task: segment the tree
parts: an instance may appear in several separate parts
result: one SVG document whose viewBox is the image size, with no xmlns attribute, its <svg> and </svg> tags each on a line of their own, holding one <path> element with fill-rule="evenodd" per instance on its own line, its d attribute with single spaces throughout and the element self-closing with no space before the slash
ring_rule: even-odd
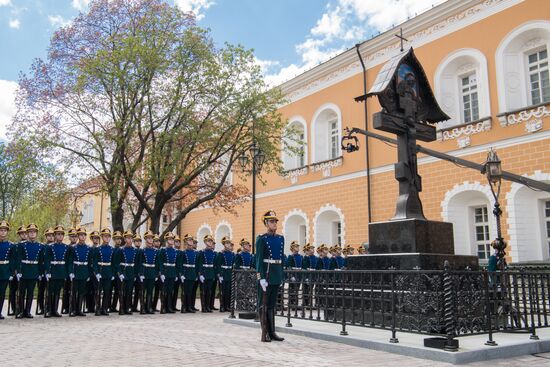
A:
<svg viewBox="0 0 550 367">
<path fill-rule="evenodd" d="M 238 157 L 255 142 L 266 155 L 265 173 L 281 167 L 278 153 L 284 125 L 276 109 L 283 100 L 279 90 L 266 88 L 259 68 L 255 63 L 252 51 L 226 44 L 221 49 L 215 46 L 208 32 L 196 26 L 193 16 L 159 0 L 96 0 L 91 3 L 89 12 L 78 16 L 70 25 L 55 32 L 51 42 L 47 59 L 34 61 L 29 74 L 21 76 L 14 132 L 40 141 L 42 147 L 49 149 L 79 168 L 84 176 L 97 175 L 103 180 L 105 189 L 111 200 L 111 214 L 113 229 L 123 229 L 124 209 L 133 213 L 132 228 L 147 220 L 153 230 L 158 231 L 162 213 L 169 209 L 175 213 L 166 230 L 171 230 L 193 209 L 205 204 L 229 210 L 248 193 L 244 185 L 226 182 Z"/>
</svg>

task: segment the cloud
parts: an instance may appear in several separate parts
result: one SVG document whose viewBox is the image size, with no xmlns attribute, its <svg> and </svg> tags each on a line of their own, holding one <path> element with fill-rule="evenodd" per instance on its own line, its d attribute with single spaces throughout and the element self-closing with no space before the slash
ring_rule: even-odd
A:
<svg viewBox="0 0 550 367">
<path fill-rule="evenodd" d="M 59 15 L 54 15 L 56 16 L 48 16 L 48 19 L 51 25 L 55 27 L 63 27 L 68 25 L 72 22 L 71 21 L 66 19 Z"/>
<path fill-rule="evenodd" d="M 83 11 L 87 9 L 89 4 L 91 0 L 72 0 L 72 7 L 80 11 Z"/>
<path fill-rule="evenodd" d="M 21 24 L 19 19 L 10 19 L 9 22 L 9 27 L 15 29 L 19 29 Z"/>
<path fill-rule="evenodd" d="M 179 8 L 184 12 L 193 12 L 197 20 L 203 19 L 205 15 L 201 12 L 208 9 L 216 2 L 212 0 L 175 0 L 175 5 Z"/>
<path fill-rule="evenodd" d="M 18 86 L 17 82 L 5 80 L 0 80 L 0 139 L 6 140 L 6 128 L 11 124 L 11 120 L 14 115 L 16 111 L 15 99 L 16 91 Z"/>
<path fill-rule="evenodd" d="M 0 6 L 6 6 L 11 5 L 11 0 L 0 0 Z"/>
</svg>

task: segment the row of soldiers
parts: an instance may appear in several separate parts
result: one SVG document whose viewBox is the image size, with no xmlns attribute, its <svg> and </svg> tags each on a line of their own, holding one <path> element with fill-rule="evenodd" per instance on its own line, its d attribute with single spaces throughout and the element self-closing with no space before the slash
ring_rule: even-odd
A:
<svg viewBox="0 0 550 367">
<path fill-rule="evenodd" d="M 164 237 L 165 246 L 161 247 L 160 237 L 148 230 L 144 235 L 144 247 L 140 236 L 129 231 L 113 233 L 107 228 L 89 234 L 92 244 L 86 244 L 88 233 L 82 228 L 68 230 L 70 244 L 64 244 L 65 230 L 61 225 L 45 231 L 46 244 L 37 242 L 38 227 L 34 224 L 19 228 L 17 232 L 21 240 L 16 244 L 10 243 L 7 238 L 10 227 L 8 221 L 0 221 L 0 319 L 8 283 L 10 289 L 9 304 L 17 318 L 32 318 L 31 310 L 35 288 L 38 283 L 37 314 L 43 314 L 47 317 L 60 317 L 59 308 L 60 295 L 63 289 L 62 313 L 67 313 L 71 316 L 85 316 L 85 311 L 94 313 L 98 316 L 114 312 L 119 303 L 119 314 L 130 314 L 139 308 L 141 314 L 151 314 L 157 311 L 158 299 L 161 304 L 160 313 L 174 313 L 181 288 L 181 313 L 196 313 L 195 303 L 197 291 L 200 287 L 201 312 L 211 312 L 218 309 L 214 307 L 216 287 L 219 287 L 221 312 L 230 310 L 231 286 L 231 273 L 233 268 L 250 269 L 255 267 L 250 243 L 246 239 L 241 240 L 238 255 L 233 252 L 234 243 L 227 236 L 222 239 L 224 249 L 219 252 L 214 251 L 215 241 L 209 234 L 203 238 L 205 249 L 197 251 L 198 240 L 187 234 L 183 238 L 183 248 L 179 237 L 169 232 Z"/>
</svg>

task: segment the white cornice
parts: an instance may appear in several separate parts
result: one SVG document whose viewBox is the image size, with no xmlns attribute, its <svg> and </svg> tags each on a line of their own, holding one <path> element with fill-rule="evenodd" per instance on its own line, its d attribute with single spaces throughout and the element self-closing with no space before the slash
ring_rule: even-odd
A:
<svg viewBox="0 0 550 367">
<path fill-rule="evenodd" d="M 395 37 L 396 30 L 401 27 L 405 30 L 404 35 L 413 47 L 418 47 L 433 41 L 472 24 L 524 1 L 525 0 L 467 0 L 461 1 L 449 0 L 371 39 L 364 42 L 360 45 L 360 50 L 368 69 L 387 61 L 399 51 L 399 43 Z M 298 100 L 361 72 L 361 68 L 357 56 L 355 48 L 351 48 L 337 56 L 302 74 L 280 85 L 283 92 L 287 97 L 288 104 Z"/>
</svg>

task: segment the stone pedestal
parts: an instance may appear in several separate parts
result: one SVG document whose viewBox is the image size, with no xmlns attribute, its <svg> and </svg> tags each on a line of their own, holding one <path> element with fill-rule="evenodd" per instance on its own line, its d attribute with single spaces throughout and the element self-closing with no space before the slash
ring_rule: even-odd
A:
<svg viewBox="0 0 550 367">
<path fill-rule="evenodd" d="M 347 262 L 347 269 L 352 270 L 386 270 L 392 268 L 399 270 L 411 270 L 415 269 L 430 270 L 443 270 L 444 261 L 448 259 L 451 270 L 463 270 L 467 267 L 473 270 L 478 270 L 479 266 L 477 256 L 472 256 L 444 254 L 408 253 L 390 253 L 386 254 L 371 254 L 352 256 L 348 257 Z"/>
</svg>

